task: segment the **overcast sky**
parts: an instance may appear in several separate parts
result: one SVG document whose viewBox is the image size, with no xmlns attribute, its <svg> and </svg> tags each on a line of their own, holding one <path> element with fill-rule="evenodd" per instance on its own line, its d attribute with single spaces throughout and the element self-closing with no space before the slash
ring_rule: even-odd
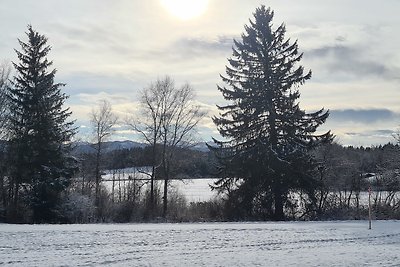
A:
<svg viewBox="0 0 400 267">
<path fill-rule="evenodd" d="M 86 139 L 89 113 L 100 99 L 108 99 L 117 113 L 123 117 L 126 112 L 134 110 L 138 96 L 138 91 L 160 77 L 170 75 L 178 85 L 188 82 L 195 88 L 198 101 L 213 114 L 216 112 L 215 105 L 225 103 L 215 84 L 222 84 L 219 75 L 224 73 L 227 58 L 231 56 L 232 38 L 239 38 L 256 7 L 265 4 L 275 11 L 274 26 L 285 22 L 287 29 L 287 37 L 298 41 L 300 50 L 304 53 L 302 65 L 313 72 L 313 77 L 301 88 L 300 106 L 309 112 L 323 107 L 331 111 L 331 116 L 321 130 L 331 130 L 337 137 L 337 141 L 344 145 L 367 146 L 393 142 L 392 134 L 400 125 L 400 30 L 400 0 L 375 1 L 317 0 L 290 1 L 286 0 L 263 1 L 247 0 L 208 0 L 208 4 L 203 13 L 194 18 L 183 20 L 166 9 L 161 0 L 67 0 L 2 0 L 0 7 L 1 38 L 0 43 L 0 60 L 17 61 L 13 48 L 19 49 L 17 38 L 26 40 L 25 32 L 28 24 L 47 36 L 53 49 L 49 55 L 58 71 L 55 81 L 68 83 L 63 91 L 70 96 L 66 104 L 71 107 L 78 126 L 82 126 L 81 137 Z M 205 142 L 218 135 L 210 119 L 205 119 L 200 130 L 200 135 Z M 114 139 L 126 139 L 132 137 L 121 127 Z"/>
</svg>

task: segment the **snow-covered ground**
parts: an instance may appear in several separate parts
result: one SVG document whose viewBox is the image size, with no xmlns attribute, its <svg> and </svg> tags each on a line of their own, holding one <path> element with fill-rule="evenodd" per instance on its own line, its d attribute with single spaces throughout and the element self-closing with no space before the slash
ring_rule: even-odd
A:
<svg viewBox="0 0 400 267">
<path fill-rule="evenodd" d="M 185 196 L 188 202 L 195 202 L 208 201 L 213 198 L 217 196 L 217 192 L 211 190 L 210 185 L 213 185 L 217 179 L 213 178 L 203 178 L 201 179 L 179 180 L 172 180 L 171 185 L 175 188 L 177 188 L 180 193 Z"/>
<path fill-rule="evenodd" d="M 207 201 L 217 196 L 216 192 L 211 190 L 210 186 L 218 179 L 214 178 L 203 178 L 199 179 L 195 179 L 173 180 L 170 181 L 170 191 L 178 190 L 179 193 L 185 196 L 186 200 L 189 202 L 196 202 Z M 138 171 L 140 170 L 149 172 L 152 170 L 149 168 L 124 168 L 126 169 L 116 170 L 117 171 L 109 170 L 105 171 L 105 173 L 102 177 L 104 181 L 104 185 L 108 188 L 109 192 L 112 192 L 112 180 L 115 179 L 114 187 L 116 193 L 119 189 L 120 184 L 122 188 L 128 185 L 128 177 L 139 179 L 145 179 L 150 177 Z M 163 180 L 157 180 L 156 184 L 162 192 L 163 184 Z M 120 182 L 119 183 L 118 179 L 125 180 Z M 140 182 L 144 183 L 143 181 Z"/>
<path fill-rule="evenodd" d="M 296 222 L 274 223 L 221 223 L 187 224 L 109 224 L 87 225 L 18 225 L 0 224 L 0 265 L 9 266 L 400 266 L 400 221 L 373 221 L 373 230 L 368 230 L 368 221 L 348 221 L 346 222 Z"/>
</svg>

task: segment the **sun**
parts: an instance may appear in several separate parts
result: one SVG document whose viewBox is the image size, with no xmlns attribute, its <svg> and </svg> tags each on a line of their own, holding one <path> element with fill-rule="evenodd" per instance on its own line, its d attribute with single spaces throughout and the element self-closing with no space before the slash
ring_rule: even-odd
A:
<svg viewBox="0 0 400 267">
<path fill-rule="evenodd" d="M 188 20 L 199 16 L 204 13 L 206 9 L 208 4 L 208 0 L 161 0 L 162 5 L 174 16 L 180 19 L 184 20 Z"/>
</svg>

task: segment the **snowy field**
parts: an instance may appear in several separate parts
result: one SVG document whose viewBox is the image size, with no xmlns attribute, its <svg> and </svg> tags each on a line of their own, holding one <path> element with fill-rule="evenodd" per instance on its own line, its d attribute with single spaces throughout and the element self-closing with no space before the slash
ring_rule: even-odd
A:
<svg viewBox="0 0 400 267">
<path fill-rule="evenodd" d="M 217 194 L 215 191 L 211 191 L 210 185 L 215 184 L 213 183 L 219 179 L 213 178 L 203 178 L 199 179 L 171 180 L 170 189 L 176 190 L 185 197 L 188 202 L 195 202 L 208 201 L 213 198 L 217 196 Z M 113 172 L 113 170 L 107 170 L 102 178 L 106 180 L 104 183 L 109 192 L 112 192 L 112 182 L 113 178 L 115 179 L 114 186 L 115 191 L 126 186 L 128 186 L 128 182 L 126 181 L 119 182 L 118 179 L 128 179 L 128 177 L 133 177 L 141 179 L 149 177 L 138 172 L 138 170 L 143 168 L 125 168 Z M 156 181 L 156 187 L 157 185 L 160 189 L 161 192 L 163 189 L 163 181 Z M 146 171 L 150 170 L 144 169 Z"/>
<path fill-rule="evenodd" d="M 7 266 L 400 266 L 400 221 L 373 221 L 373 230 L 367 230 L 368 225 L 367 221 L 349 221 L 345 222 L 298 222 L 276 223 L 215 223 L 193 224 L 108 224 L 86 225 L 16 225 L 0 224 L 0 266 Z"/>
<path fill-rule="evenodd" d="M 171 185 L 175 188 L 177 188 L 180 193 L 185 196 L 188 202 L 195 202 L 208 201 L 216 197 L 217 197 L 217 192 L 211 190 L 210 185 L 213 185 L 217 179 L 209 178 L 203 178 L 201 179 L 181 180 L 183 181 L 175 180 L 171 181 Z"/>
</svg>

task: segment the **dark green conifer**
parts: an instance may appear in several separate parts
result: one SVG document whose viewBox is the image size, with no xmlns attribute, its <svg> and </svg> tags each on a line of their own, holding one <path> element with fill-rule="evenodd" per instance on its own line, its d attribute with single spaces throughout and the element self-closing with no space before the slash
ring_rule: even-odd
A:
<svg viewBox="0 0 400 267">
<path fill-rule="evenodd" d="M 240 41 L 234 40 L 233 54 L 226 69 L 226 76 L 221 76 L 226 87 L 218 87 L 229 104 L 218 107 L 220 115 L 213 118 L 220 133 L 227 141 L 215 141 L 218 146 L 214 151 L 219 159 L 222 179 L 216 183 L 216 188 L 225 189 L 231 186 L 234 181 L 239 182 L 239 187 L 231 193 L 235 212 L 241 217 L 257 217 L 280 220 L 285 218 L 284 211 L 285 205 L 289 205 L 288 196 L 290 190 L 303 190 L 312 195 L 314 183 L 311 173 L 314 167 L 314 161 L 308 152 L 319 143 L 331 139 L 330 132 L 315 136 L 316 129 L 325 122 L 329 113 L 323 109 L 312 113 L 307 113 L 299 107 L 299 86 L 311 77 L 311 71 L 305 73 L 303 67 L 298 64 L 303 56 L 299 53 L 297 43 L 285 38 L 286 29 L 283 23 L 274 30 L 272 22 L 274 12 L 262 5 L 254 12 L 254 20 L 250 20 L 250 24 L 246 25 Z"/>
<path fill-rule="evenodd" d="M 22 51 L 15 50 L 19 59 L 19 63 L 13 63 L 16 71 L 12 85 L 9 92 L 10 112 L 10 131 L 11 135 L 10 144 L 10 161 L 14 192 L 13 197 L 16 205 L 19 201 L 19 193 L 23 191 L 27 204 L 33 210 L 33 222 L 47 222 L 57 220 L 56 209 L 60 194 L 68 185 L 69 181 L 73 174 L 73 159 L 68 156 L 69 144 L 75 132 L 72 122 L 67 120 L 71 114 L 68 108 L 62 108 L 67 96 L 60 91 L 64 84 L 54 82 L 56 70 L 49 70 L 53 63 L 47 59 L 47 55 L 51 49 L 45 36 L 40 34 L 28 26 L 28 42 L 19 41 Z"/>
</svg>

